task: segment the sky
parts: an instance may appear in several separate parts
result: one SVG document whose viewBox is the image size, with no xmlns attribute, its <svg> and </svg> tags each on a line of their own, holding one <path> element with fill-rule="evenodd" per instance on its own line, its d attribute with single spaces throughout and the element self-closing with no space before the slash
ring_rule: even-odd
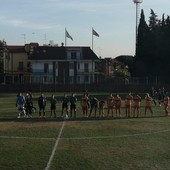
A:
<svg viewBox="0 0 170 170">
<path fill-rule="evenodd" d="M 1 0 L 0 13 L 0 40 L 4 39 L 7 43 L 7 45 L 24 45 L 25 43 L 36 42 L 40 45 L 47 44 L 51 41 L 55 44 L 61 46 L 61 42 L 65 43 L 65 27 L 73 39 L 73 41 L 67 37 L 67 46 L 88 46 L 92 48 L 92 27 L 99 35 L 99 37 L 93 36 L 93 49 L 96 54 L 97 55 L 103 58 L 108 57 L 114 58 L 120 55 L 135 55 L 135 44 L 136 12 L 136 6 L 133 2 L 133 0 L 31 0 L 27 1 L 23 0 Z M 144 0 L 140 5 L 140 9 L 144 9 L 145 19 L 148 24 L 150 13 L 150 9 L 153 9 L 160 19 L 162 18 L 162 14 L 170 15 L 170 0 Z"/>
</svg>

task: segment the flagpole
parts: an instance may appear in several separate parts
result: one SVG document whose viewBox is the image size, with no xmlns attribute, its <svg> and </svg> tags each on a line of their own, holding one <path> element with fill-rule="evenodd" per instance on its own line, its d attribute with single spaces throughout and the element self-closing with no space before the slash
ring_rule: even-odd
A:
<svg viewBox="0 0 170 170">
<path fill-rule="evenodd" d="M 92 51 L 93 49 L 93 27 L 92 29 Z"/>
<path fill-rule="evenodd" d="M 67 46 L 67 42 L 66 41 L 67 41 L 66 34 L 66 28 L 65 26 L 65 48 Z"/>
</svg>

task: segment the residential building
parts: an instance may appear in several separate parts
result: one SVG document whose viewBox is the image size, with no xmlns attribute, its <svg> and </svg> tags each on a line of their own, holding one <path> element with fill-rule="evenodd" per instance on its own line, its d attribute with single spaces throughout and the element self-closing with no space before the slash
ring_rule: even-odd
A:
<svg viewBox="0 0 170 170">
<path fill-rule="evenodd" d="M 32 44 L 29 44 L 29 47 L 27 47 L 28 51 L 27 50 L 28 55 L 28 59 L 31 64 L 32 74 L 31 78 L 32 76 L 31 82 L 34 83 L 39 83 L 39 82 L 47 84 L 54 84 L 52 83 L 59 84 L 88 84 L 97 83 L 98 79 L 99 72 L 97 72 L 97 65 L 99 61 L 99 59 L 96 55 L 90 48 L 91 47 L 68 47 L 60 46 L 62 47 L 48 46 L 33 46 L 32 48 Z"/>
<path fill-rule="evenodd" d="M 35 84 L 39 83 L 44 84 L 57 84 L 61 85 L 68 84 L 95 84 L 100 82 L 105 81 L 105 77 L 113 77 L 114 71 L 120 68 L 124 67 L 121 62 L 116 61 L 115 59 L 109 58 L 99 59 L 93 51 L 88 47 L 70 47 L 46 45 L 40 47 L 38 43 L 31 43 L 24 46 L 18 45 L 7 45 L 3 55 L 2 62 L 5 68 L 3 72 L 0 76 L 0 83 L 4 82 L 6 84 L 12 84 L 16 83 L 21 84 L 27 83 L 28 84 Z"/>
<path fill-rule="evenodd" d="M 41 46 L 37 43 L 31 43 L 24 46 L 13 46 L 7 45 L 7 56 L 5 59 L 5 75 L 6 83 L 23 83 L 21 84 L 28 83 L 33 84 L 37 83 L 50 84 L 92 84 L 98 82 L 99 75 L 98 68 L 98 64 L 100 60 L 94 52 L 88 47 L 68 47 L 60 46 L 62 47 L 54 46 Z"/>
<path fill-rule="evenodd" d="M 30 74 L 27 67 L 28 67 L 28 57 L 26 52 L 25 51 L 24 46 L 14 45 L 16 46 L 7 45 L 3 55 L 4 59 L 4 78 L 5 83 L 23 83 L 26 78 L 26 76 L 29 76 Z"/>
</svg>

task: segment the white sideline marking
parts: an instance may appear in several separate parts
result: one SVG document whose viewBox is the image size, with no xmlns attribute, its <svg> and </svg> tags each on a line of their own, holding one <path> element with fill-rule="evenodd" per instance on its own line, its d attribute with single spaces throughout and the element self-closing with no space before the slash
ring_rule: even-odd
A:
<svg viewBox="0 0 170 170">
<path fill-rule="evenodd" d="M 54 146 L 50 157 L 46 167 L 45 170 L 49 170 L 50 167 L 54 156 L 57 148 L 58 146 L 59 141 L 62 133 L 65 126 L 65 122 L 67 121 L 63 121 L 63 123 L 58 136 L 57 138 Z"/>
<path fill-rule="evenodd" d="M 2 138 L 6 139 L 4 138 L 9 139 L 25 139 L 29 140 L 27 139 L 34 140 L 54 140 L 57 138 L 44 138 L 30 137 L 25 137 L 21 136 L 23 137 L 15 136 L 0 136 L 0 138 Z"/>
<path fill-rule="evenodd" d="M 104 139 L 111 138 L 121 138 L 128 137 L 143 136 L 155 134 L 159 134 L 163 133 L 170 132 L 170 129 L 164 129 L 166 130 L 154 131 L 146 132 L 133 134 L 125 135 L 119 135 L 105 136 L 85 137 L 75 137 L 65 138 L 61 138 L 61 134 L 60 136 L 60 140 L 81 140 L 96 139 L 102 139 L 106 138 Z M 41 138 L 29 137 L 25 137 L 9 136 L 0 136 L 0 138 L 13 139 L 23 139 L 38 140 L 54 140 L 57 138 Z"/>
<path fill-rule="evenodd" d="M 155 134 L 158 134 L 163 133 L 170 132 L 170 129 L 166 129 L 166 130 L 157 131 L 153 132 L 152 131 L 143 133 L 132 134 L 126 135 L 117 135 L 107 136 L 103 136 L 89 137 L 82 137 L 68 138 L 61 138 L 61 140 L 83 140 L 88 139 L 86 140 L 91 139 L 100 139 L 115 138 L 121 138 L 128 137 L 143 136 Z"/>
</svg>

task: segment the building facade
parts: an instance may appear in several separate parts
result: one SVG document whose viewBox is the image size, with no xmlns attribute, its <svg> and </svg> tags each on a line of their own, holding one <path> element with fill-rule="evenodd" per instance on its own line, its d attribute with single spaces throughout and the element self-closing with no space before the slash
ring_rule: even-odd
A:
<svg viewBox="0 0 170 170">
<path fill-rule="evenodd" d="M 34 48 L 33 52 L 32 52 L 28 54 L 28 59 L 32 65 L 32 82 L 36 83 L 37 82 L 47 83 L 66 84 L 88 84 L 95 83 L 97 82 L 97 78 L 99 73 L 97 71 L 97 64 L 99 61 L 98 57 L 93 52 L 89 47 L 57 47 L 42 46 Z"/>
<path fill-rule="evenodd" d="M 1 83 L 3 79 L 3 83 L 23 83 L 24 79 L 26 79 L 26 76 L 30 76 L 30 71 L 29 73 L 28 67 L 29 63 L 27 54 L 25 51 L 24 46 L 6 46 L 5 50 L 3 52 L 3 74 L 1 74 Z"/>
<path fill-rule="evenodd" d="M 60 46 L 62 47 L 54 46 L 39 46 L 38 43 L 31 43 L 24 46 L 7 46 L 8 52 L 8 59 L 6 59 L 5 68 L 5 72 L 6 82 L 13 83 L 27 83 L 34 84 L 38 83 L 47 84 L 58 84 L 62 85 L 67 84 L 92 84 L 98 82 L 99 75 L 98 68 L 98 64 L 100 60 L 94 52 L 88 47 L 68 47 Z"/>
</svg>

